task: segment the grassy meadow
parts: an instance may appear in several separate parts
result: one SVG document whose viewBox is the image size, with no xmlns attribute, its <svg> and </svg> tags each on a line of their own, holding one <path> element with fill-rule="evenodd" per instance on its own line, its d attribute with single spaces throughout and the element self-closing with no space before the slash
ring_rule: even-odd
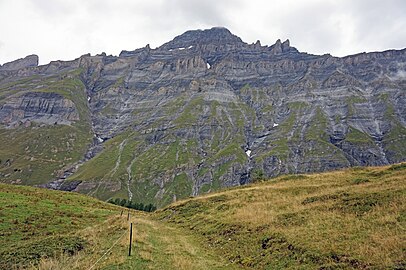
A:
<svg viewBox="0 0 406 270">
<path fill-rule="evenodd" d="M 233 189 L 177 203 L 155 213 L 161 220 L 193 232 L 201 236 L 205 241 L 207 248 L 221 254 L 234 264 L 246 269 L 405 269 L 406 263 L 406 163 L 386 167 L 366 168 L 354 168 L 340 171 L 307 175 L 292 175 L 279 177 L 273 180 Z"/>
<path fill-rule="evenodd" d="M 80 194 L 53 191 L 21 186 L 0 185 L 0 269 L 254 269 L 406 269 L 406 163 L 383 167 L 354 168 L 333 172 L 304 175 L 288 175 L 273 179 L 177 202 L 153 213 L 131 211 L 130 220 L 134 225 L 133 253 L 128 257 L 128 231 L 127 210 Z"/>
</svg>

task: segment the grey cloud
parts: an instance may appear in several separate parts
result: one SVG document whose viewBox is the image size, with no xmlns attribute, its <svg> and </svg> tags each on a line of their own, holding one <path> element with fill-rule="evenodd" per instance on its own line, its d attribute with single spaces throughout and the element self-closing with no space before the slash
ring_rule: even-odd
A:
<svg viewBox="0 0 406 270">
<path fill-rule="evenodd" d="M 283 12 L 276 18 L 271 16 L 268 20 L 269 25 L 275 25 L 281 30 L 278 30 L 292 40 L 292 45 L 297 45 L 299 50 L 305 50 L 311 53 L 330 53 L 341 56 L 364 51 L 382 50 L 392 48 L 399 48 L 406 47 L 406 19 L 404 15 L 406 12 L 406 1 L 398 0 L 378 1 L 380 0 L 367 0 L 317 1 L 317 0 L 301 6 L 292 5 L 291 9 Z"/>
<path fill-rule="evenodd" d="M 238 7 L 239 1 L 223 0 L 225 1 L 209 0 L 204 1 L 198 0 L 178 0 L 138 1 L 119 0 L 115 1 L 97 0 L 91 0 L 84 4 L 89 14 L 101 16 L 107 19 L 111 16 L 123 16 L 144 17 L 145 21 L 153 27 L 153 23 L 159 26 L 165 25 L 166 26 L 176 23 L 194 24 L 199 23 L 212 25 L 217 24 L 222 25 L 227 23 L 227 19 L 224 15 L 224 11 L 232 7 Z"/>
<path fill-rule="evenodd" d="M 290 1 L 288 5 L 284 8 L 280 7 L 280 11 L 269 9 L 265 16 L 263 23 L 269 26 L 270 32 L 273 36 L 274 40 L 267 39 L 268 44 L 279 38 L 282 39 L 290 39 L 292 45 L 302 51 L 306 51 L 310 53 L 328 53 L 340 46 L 341 42 L 340 37 L 342 30 L 337 24 L 334 19 L 334 14 L 337 7 L 337 3 L 330 1 L 313 1 L 305 5 L 295 5 L 296 1 Z"/>
<path fill-rule="evenodd" d="M 307 5 L 298 9 L 293 9 L 281 19 L 280 17 L 279 23 L 283 33 L 292 39 L 298 41 L 300 51 L 300 44 L 303 44 L 306 48 L 311 48 L 316 51 L 326 53 L 340 45 L 340 29 L 335 23 L 332 16 L 334 12 L 336 5 L 333 3 L 326 1 L 322 3 L 316 3 Z"/>
<path fill-rule="evenodd" d="M 117 54 L 122 50 L 136 49 L 150 43 L 153 48 L 188 30 L 208 28 L 215 26 L 224 26 L 247 42 L 254 42 L 259 39 L 264 44 L 273 44 L 278 38 L 291 40 L 291 44 L 300 50 L 312 53 L 330 53 L 341 56 L 345 54 L 367 51 L 406 47 L 406 0 L 308 0 L 304 1 L 286 0 L 282 1 L 270 0 L 150 0 L 30 0 L 10 1 L 0 0 L 0 24 L 10 26 L 0 28 L 0 36 L 3 40 L 0 53 L 0 64 L 33 53 L 38 53 L 42 63 L 57 59 L 72 59 L 88 52 L 95 53 L 103 52 Z"/>
<path fill-rule="evenodd" d="M 154 31 L 163 33 L 161 32 L 184 29 L 184 31 L 196 28 L 203 27 L 205 28 L 215 26 L 230 26 L 229 20 L 225 14 L 227 10 L 238 8 L 239 4 L 239 1 L 224 0 L 226 1 L 208 0 L 204 1 L 198 0 L 171 0 L 167 1 L 163 1 L 159 6 L 154 6 L 152 11 L 151 6 L 145 7 L 143 11 L 147 14 L 152 14 L 152 16 L 146 16 L 145 21 L 145 26 Z M 178 32 L 177 34 L 182 34 Z"/>
<path fill-rule="evenodd" d="M 30 0 L 27 6 L 31 6 L 39 12 L 40 16 L 43 16 L 44 19 L 47 19 L 51 17 L 54 18 L 62 18 L 69 15 L 73 13 L 77 10 L 78 7 L 74 1 L 54 0 L 51 1 L 47 0 Z"/>
<path fill-rule="evenodd" d="M 232 1 L 226 0 L 227 1 L 205 0 L 207 1 L 193 0 L 188 1 L 182 0 L 175 0 L 171 1 L 168 1 L 169 5 L 167 5 L 167 8 L 172 10 L 173 15 L 178 15 L 186 22 L 190 22 L 207 24 L 212 25 L 227 25 L 228 23 L 227 19 L 224 15 L 226 10 L 233 7 Z"/>
<path fill-rule="evenodd" d="M 400 0 L 388 0 L 384 1 L 374 0 L 360 0 L 351 2 L 352 5 L 347 4 L 347 11 L 354 19 L 356 27 L 356 41 L 364 45 L 370 44 L 382 48 L 398 47 L 398 48 L 406 46 L 406 22 L 405 18 L 406 10 L 406 1 Z"/>
<path fill-rule="evenodd" d="M 149 43 L 158 46 L 172 38 L 176 35 L 180 34 L 187 30 L 199 28 L 206 28 L 214 26 L 225 26 L 232 28 L 225 13 L 240 8 L 240 0 L 236 1 L 227 0 L 223 1 L 211 0 L 204 1 L 198 0 L 171 0 L 141 1 L 119 0 L 114 1 L 100 0 L 90 0 L 83 3 L 81 10 L 87 17 L 76 19 L 84 22 L 79 24 L 77 22 L 71 27 L 80 32 L 82 27 L 87 28 L 87 25 L 91 25 L 93 33 L 104 30 L 112 30 L 103 39 L 110 37 L 116 39 L 114 35 L 126 35 L 126 38 L 133 39 L 137 38 L 137 45 Z M 120 49 L 129 49 L 133 48 L 134 44 L 128 44 Z M 111 25 L 115 26 L 114 30 Z"/>
</svg>

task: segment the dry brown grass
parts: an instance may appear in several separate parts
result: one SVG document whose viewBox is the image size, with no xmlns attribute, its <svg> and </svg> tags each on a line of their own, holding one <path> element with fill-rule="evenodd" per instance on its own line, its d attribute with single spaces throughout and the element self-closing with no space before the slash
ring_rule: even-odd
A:
<svg viewBox="0 0 406 270">
<path fill-rule="evenodd" d="M 285 241 L 299 248 L 297 253 L 286 251 L 283 259 L 286 268 L 294 267 L 295 263 L 289 257 L 298 258 L 298 252 L 303 256 L 308 253 L 317 254 L 313 267 L 321 260 L 345 268 L 360 267 L 389 268 L 406 262 L 404 251 L 406 247 L 405 217 L 406 207 L 406 170 L 404 165 L 394 166 L 349 169 L 340 171 L 302 176 L 283 176 L 270 181 L 211 194 L 193 199 L 178 202 L 168 207 L 171 212 L 179 215 L 167 215 L 164 210 L 161 215 L 165 220 L 169 219 L 186 227 L 193 227 L 201 233 L 209 236 L 210 241 L 220 242 L 219 249 L 224 247 L 231 261 L 237 256 L 239 263 L 247 267 L 264 267 L 258 256 L 260 251 L 254 247 L 251 254 L 250 248 L 242 246 L 249 244 L 260 246 L 263 235 L 277 235 L 282 237 L 278 243 L 283 246 Z M 230 245 L 228 251 L 226 242 L 228 237 L 237 243 Z M 227 233 L 213 231 L 213 228 L 219 228 Z M 188 216 L 186 224 L 181 219 Z M 197 202 L 201 212 L 195 209 Z M 198 222 L 199 219 L 205 219 L 205 223 Z M 250 241 L 250 237 L 259 239 Z M 254 232 L 261 232 L 257 237 Z"/>
</svg>

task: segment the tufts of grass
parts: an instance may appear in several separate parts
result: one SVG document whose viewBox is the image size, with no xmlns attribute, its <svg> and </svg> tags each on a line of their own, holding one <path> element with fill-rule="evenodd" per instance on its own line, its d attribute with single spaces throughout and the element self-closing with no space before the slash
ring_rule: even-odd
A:
<svg viewBox="0 0 406 270">
<path fill-rule="evenodd" d="M 388 170 L 391 171 L 405 171 L 406 169 L 406 163 L 399 163 L 401 164 L 396 164 L 389 167 Z"/>
<path fill-rule="evenodd" d="M 365 178 L 356 178 L 351 182 L 356 185 L 367 183 L 368 183 L 371 181 Z"/>
<path fill-rule="evenodd" d="M 353 194 L 349 194 L 346 196 L 342 196 L 334 205 L 332 209 L 336 209 L 344 213 L 354 214 L 358 216 L 366 214 L 374 209 L 378 206 L 383 207 L 387 207 L 392 202 L 397 199 L 395 198 L 400 195 L 396 192 L 390 191 L 392 192 L 379 192 L 369 193 Z"/>
<path fill-rule="evenodd" d="M 11 269 L 14 267 L 24 267 L 28 265 L 35 265 L 39 263 L 42 258 L 47 258 L 54 257 L 60 253 L 72 256 L 83 250 L 88 243 L 82 238 L 75 236 L 53 236 L 45 238 L 36 241 L 32 241 L 25 245 L 3 250 L 0 254 L 0 267 L 3 269 Z"/>
</svg>

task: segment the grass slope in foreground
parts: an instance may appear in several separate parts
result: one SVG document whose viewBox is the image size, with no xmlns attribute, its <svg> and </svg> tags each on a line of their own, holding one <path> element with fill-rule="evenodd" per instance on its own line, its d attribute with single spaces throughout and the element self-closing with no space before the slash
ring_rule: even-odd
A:
<svg viewBox="0 0 406 270">
<path fill-rule="evenodd" d="M 0 184 L 0 269 L 15 269 L 24 268 L 37 263 L 44 257 L 54 257 L 63 253 L 72 255 L 91 246 L 91 239 L 76 232 L 91 226 L 101 224 L 116 212 L 116 207 L 93 198 L 74 193 L 60 192 L 23 186 Z"/>
<path fill-rule="evenodd" d="M 89 269 L 117 240 L 117 245 L 92 269 L 406 269 L 406 241 L 405 237 L 406 215 L 406 163 L 386 167 L 358 168 L 320 174 L 283 176 L 270 181 L 224 191 L 178 202 L 151 214 L 133 211 L 131 221 L 135 224 L 133 256 L 128 257 L 128 223 L 125 215 L 120 217 L 121 209 L 82 195 L 17 186 L 0 185 L 0 234 L 0 268 L 11 269 L 27 268 L 40 269 Z"/>
<path fill-rule="evenodd" d="M 81 194 L 56 191 L 23 186 L 0 184 L 0 269 L 47 269 L 51 270 L 66 269 L 200 269 L 235 269 L 235 266 L 227 266 L 227 262 L 217 254 L 205 249 L 200 243 L 200 238 L 182 228 L 178 228 L 167 223 L 154 220 L 152 216 L 142 212 L 131 211 L 130 221 L 134 223 L 134 248 L 132 257 L 128 257 L 129 230 L 129 221 L 127 221 L 127 209 L 112 205 Z"/>
<path fill-rule="evenodd" d="M 320 174 L 283 176 L 271 181 L 234 189 L 174 204 L 156 213 L 161 220 L 189 230 L 205 239 L 206 247 L 220 254 L 236 265 L 248 269 L 406 269 L 406 163 L 392 166 L 371 168 L 356 168 Z"/>
</svg>

